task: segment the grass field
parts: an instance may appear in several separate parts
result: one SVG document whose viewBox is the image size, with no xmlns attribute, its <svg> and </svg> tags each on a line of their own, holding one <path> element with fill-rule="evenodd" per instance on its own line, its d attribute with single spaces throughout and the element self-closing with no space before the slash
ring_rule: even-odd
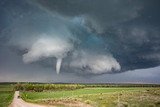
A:
<svg viewBox="0 0 160 107">
<path fill-rule="evenodd" d="M 11 102 L 12 101 L 14 92 L 13 91 L 13 85 L 9 84 L 4 84 L 6 85 L 0 85 L 0 107 L 8 107 L 8 106 Z"/>
<path fill-rule="evenodd" d="M 71 97 L 75 97 L 81 95 L 95 94 L 102 93 L 108 93 L 115 92 L 126 91 L 135 90 L 139 90 L 136 88 L 85 88 L 83 89 L 74 90 L 66 91 L 54 91 L 38 92 L 22 92 L 21 94 L 24 99 L 29 101 L 43 99 L 41 98 L 46 99 L 55 99 L 60 98 Z"/>
<path fill-rule="evenodd" d="M 67 106 L 67 102 L 72 103 L 82 102 L 90 105 L 94 107 L 160 107 L 160 88 L 83 88 L 85 89 L 81 89 L 70 91 L 61 91 L 49 92 L 51 91 L 43 92 L 22 92 L 21 95 L 24 100 L 31 102 L 46 104 L 49 104 L 59 106 Z"/>
<path fill-rule="evenodd" d="M 74 88 L 78 86 L 74 84 L 69 85 L 67 84 L 63 85 L 51 84 L 52 85 L 46 84 L 42 84 L 38 85 L 34 84 L 24 85 L 22 83 L 22 88 L 20 84 L 20 94 L 22 98 L 23 99 L 28 102 L 37 103 L 47 105 L 52 105 L 58 107 L 87 107 L 88 104 L 89 106 L 90 107 L 160 107 L 160 87 L 130 87 L 132 86 L 126 87 L 119 86 L 113 87 L 104 87 L 104 85 L 101 87 L 100 85 L 96 86 L 96 85 L 91 87 L 90 85 L 84 86 L 86 87 Z M 0 107 L 8 107 L 8 106 L 11 102 L 12 101 L 15 88 L 14 87 L 18 85 L 6 84 L 0 84 Z M 43 90 L 40 92 L 36 92 L 35 88 L 39 88 L 39 85 Z M 85 104 L 85 106 L 83 105 L 81 104 Z"/>
<path fill-rule="evenodd" d="M 160 95 L 159 97 L 160 90 L 158 89 L 137 89 L 139 90 L 131 91 L 122 91 L 120 92 L 116 91 L 116 93 L 111 93 L 105 94 L 105 93 L 93 95 L 86 95 L 79 97 L 83 101 L 87 103 L 91 104 L 95 107 L 118 107 L 116 106 L 125 107 L 160 107 Z"/>
</svg>

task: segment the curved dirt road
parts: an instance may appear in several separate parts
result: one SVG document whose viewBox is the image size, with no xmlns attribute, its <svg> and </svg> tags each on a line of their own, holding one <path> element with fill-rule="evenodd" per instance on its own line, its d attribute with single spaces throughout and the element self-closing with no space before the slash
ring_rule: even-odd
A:
<svg viewBox="0 0 160 107">
<path fill-rule="evenodd" d="M 18 98 L 19 94 L 19 91 L 15 91 L 14 98 L 10 106 L 8 107 L 51 107 L 49 106 L 38 105 L 36 104 L 28 103 L 24 101 L 20 98 Z"/>
<path fill-rule="evenodd" d="M 15 91 L 14 98 L 10 106 L 8 107 L 55 107 L 57 106 L 45 105 L 41 105 L 30 103 L 24 101 L 20 98 L 18 98 L 19 94 L 19 91 Z M 68 102 L 58 101 L 60 102 L 55 102 L 52 104 L 59 105 L 63 105 L 69 107 L 91 107 L 93 106 L 80 102 L 75 102 L 71 103 L 71 102 L 66 103 Z"/>
</svg>

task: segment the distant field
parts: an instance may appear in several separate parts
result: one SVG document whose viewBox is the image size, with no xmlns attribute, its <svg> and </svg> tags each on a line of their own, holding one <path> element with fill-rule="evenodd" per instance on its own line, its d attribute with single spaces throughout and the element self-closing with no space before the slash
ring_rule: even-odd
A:
<svg viewBox="0 0 160 107">
<path fill-rule="evenodd" d="M 43 99 L 41 98 L 46 99 L 55 99 L 60 98 L 71 97 L 75 97 L 81 95 L 95 94 L 104 93 L 110 93 L 124 91 L 139 90 L 145 90 L 142 88 L 86 88 L 82 89 L 75 90 L 61 91 L 55 91 L 39 92 L 22 92 L 21 94 L 24 99 L 29 101 Z"/>
<path fill-rule="evenodd" d="M 22 98 L 23 99 L 28 102 L 37 103 L 47 105 L 52 105 L 58 107 L 160 107 L 160 89 L 159 85 L 152 85 L 132 84 L 124 84 L 126 85 L 120 84 L 121 85 L 113 84 L 83 84 L 48 84 L 28 83 L 19 83 L 17 84 L 0 84 L 0 107 L 8 107 L 8 106 L 11 102 L 13 98 L 14 90 L 19 90 Z"/>
<path fill-rule="evenodd" d="M 22 92 L 21 95 L 24 100 L 31 102 L 54 105 L 62 107 L 68 106 L 67 103 L 73 103 L 82 102 L 90 105 L 94 107 L 137 107 L 160 107 L 160 88 L 126 88 L 122 87 L 124 88 L 87 88 L 70 91 L 61 91 L 49 92 L 51 91 L 43 92 Z"/>
<path fill-rule="evenodd" d="M 9 84 L 2 84 L 4 85 L 0 85 L 0 107 L 8 107 L 8 106 L 11 102 L 12 101 L 14 92 L 13 91 L 13 85 Z"/>
<path fill-rule="evenodd" d="M 77 98 L 82 100 L 82 101 L 87 103 L 93 105 L 93 107 L 160 107 L 160 89 L 156 88 L 152 89 L 140 89 L 133 91 L 122 91 L 120 92 L 116 91 L 116 93 L 107 93 L 109 94 L 104 93 L 93 95 L 86 95 L 78 97 Z"/>
</svg>

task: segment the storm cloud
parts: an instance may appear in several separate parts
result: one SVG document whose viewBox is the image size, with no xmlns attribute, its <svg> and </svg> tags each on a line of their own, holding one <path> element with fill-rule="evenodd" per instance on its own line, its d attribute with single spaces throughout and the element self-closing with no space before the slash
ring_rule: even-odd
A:
<svg viewBox="0 0 160 107">
<path fill-rule="evenodd" d="M 110 74 L 126 72 L 126 71 L 135 72 L 136 69 L 145 69 L 155 67 L 160 65 L 160 16 L 158 13 L 160 1 L 156 0 L 151 1 L 139 0 L 125 0 L 121 1 L 117 0 L 62 0 L 34 0 L 30 1 L 24 0 L 22 1 L 18 0 L 12 1 L 6 0 L 2 0 L 0 6 L 0 11 L 2 15 L 0 17 L 0 43 L 1 53 L 6 53 L 7 55 L 10 51 L 17 55 L 19 59 L 14 59 L 22 63 L 27 66 L 32 66 L 30 67 L 39 66 L 43 68 L 52 68 L 58 72 L 62 71 L 62 73 L 72 73 L 76 75 L 89 75 L 91 74 L 96 75 L 108 73 Z M 9 61 L 13 59 L 8 59 Z"/>
</svg>

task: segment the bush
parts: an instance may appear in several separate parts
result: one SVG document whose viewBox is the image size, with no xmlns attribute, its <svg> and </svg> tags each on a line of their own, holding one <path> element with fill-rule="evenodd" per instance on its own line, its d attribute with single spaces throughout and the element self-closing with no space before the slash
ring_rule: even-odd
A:
<svg viewBox="0 0 160 107">
<path fill-rule="evenodd" d="M 19 91 L 23 91 L 24 90 L 24 86 L 23 85 L 18 83 L 18 84 L 15 85 L 14 90 Z"/>
</svg>

